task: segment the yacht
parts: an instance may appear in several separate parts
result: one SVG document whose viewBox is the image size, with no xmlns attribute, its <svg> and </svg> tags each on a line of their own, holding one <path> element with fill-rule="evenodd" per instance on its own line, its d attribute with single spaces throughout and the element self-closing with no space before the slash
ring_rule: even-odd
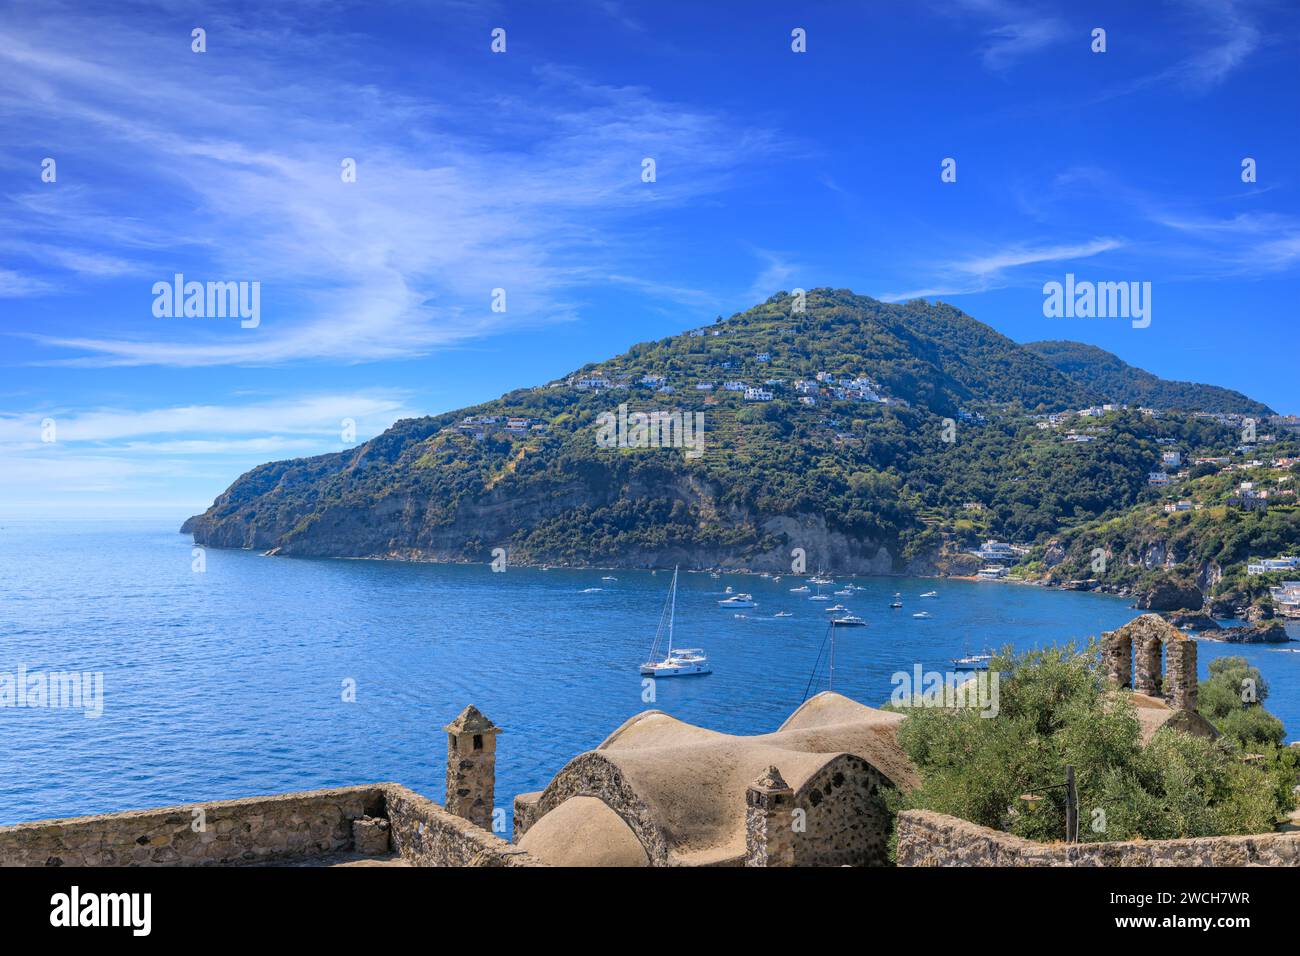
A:
<svg viewBox="0 0 1300 956">
<path fill-rule="evenodd" d="M 913 618 L 922 618 L 920 619 L 930 618 L 932 615 L 928 612 L 922 611 L 912 614 Z"/>
<path fill-rule="evenodd" d="M 922 598 L 937 598 L 937 591 L 930 591 L 924 593 L 919 596 Z"/>
<path fill-rule="evenodd" d="M 811 590 L 808 586 L 804 585 L 789 589 L 791 593 L 807 593 Z"/>
<path fill-rule="evenodd" d="M 852 614 L 847 614 L 842 617 L 831 620 L 832 625 L 842 627 L 866 627 L 867 623 L 864 619 Z"/>
<path fill-rule="evenodd" d="M 832 592 L 837 596 L 851 596 L 854 594 L 854 590 L 850 587 L 846 587 L 839 590 Z"/>
<path fill-rule="evenodd" d="M 605 576 L 600 579 L 603 581 L 617 582 L 617 577 L 611 575 L 609 576 Z"/>
<path fill-rule="evenodd" d="M 825 608 L 824 611 L 831 613 L 849 612 L 849 609 L 841 604 L 838 604 Z"/>
<path fill-rule="evenodd" d="M 810 601 L 829 601 L 830 597 L 826 595 L 817 594 L 810 597 L 809 598 Z"/>
<path fill-rule="evenodd" d="M 649 661 L 641 665 L 640 673 L 647 676 L 660 677 L 695 675 L 711 673 L 707 656 L 703 650 L 698 648 L 686 648 L 674 649 L 672 645 L 678 572 L 676 567 L 669 594 L 652 647 Z M 666 656 L 660 660 L 656 659 L 659 644 L 666 627 L 667 647 Z"/>
<path fill-rule="evenodd" d="M 737 593 L 725 599 L 717 601 L 720 607 L 727 608 L 743 608 L 756 606 L 751 594 L 745 593 Z"/>
<path fill-rule="evenodd" d="M 987 670 L 993 655 L 985 653 L 985 654 L 968 655 L 964 657 L 952 659 L 952 663 L 956 670 Z"/>
<path fill-rule="evenodd" d="M 785 617 L 792 617 L 794 613 L 787 611 L 779 611 L 774 614 L 774 617 L 782 618 Z"/>
<path fill-rule="evenodd" d="M 583 589 L 581 593 L 597 593 L 603 591 L 603 588 L 597 587 L 591 587 Z"/>
<path fill-rule="evenodd" d="M 817 585 L 829 585 L 834 583 L 832 579 L 819 575 L 809 578 L 810 583 Z"/>
<path fill-rule="evenodd" d="M 902 608 L 903 604 L 901 600 L 901 594 L 896 592 L 893 600 L 889 606 L 895 609 Z"/>
</svg>

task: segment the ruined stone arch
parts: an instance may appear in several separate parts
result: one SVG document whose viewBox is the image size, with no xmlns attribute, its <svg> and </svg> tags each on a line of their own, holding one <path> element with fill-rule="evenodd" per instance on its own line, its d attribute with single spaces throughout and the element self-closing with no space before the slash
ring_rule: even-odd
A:
<svg viewBox="0 0 1300 956">
<path fill-rule="evenodd" d="M 1150 696 L 1164 698 L 1172 708 L 1195 711 L 1197 707 L 1197 646 L 1195 641 L 1158 615 L 1145 614 L 1116 631 L 1103 635 L 1103 663 L 1109 680 L 1119 687 Z"/>
</svg>

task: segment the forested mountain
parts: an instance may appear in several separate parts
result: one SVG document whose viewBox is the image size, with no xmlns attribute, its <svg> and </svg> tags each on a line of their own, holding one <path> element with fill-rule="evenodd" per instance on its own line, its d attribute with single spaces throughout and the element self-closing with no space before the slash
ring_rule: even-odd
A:
<svg viewBox="0 0 1300 956">
<path fill-rule="evenodd" d="M 262 465 L 241 477 L 205 512 L 184 524 L 200 545 L 277 549 L 280 554 L 484 561 L 500 546 L 514 563 L 789 569 L 791 549 L 804 548 L 812 567 L 869 573 L 933 569 L 941 552 L 955 553 L 986 533 L 1026 542 L 1136 503 L 1147 491 L 1146 475 L 1161 460 L 1157 438 L 1195 443 L 1231 438 L 1231 430 L 1187 415 L 1152 421 L 1134 411 L 1112 414 L 1082 443 L 1036 426 L 1047 413 L 1084 407 L 1108 397 L 1053 368 L 1038 355 L 950 306 L 919 301 L 895 306 L 840 290 L 817 289 L 803 301 L 783 292 L 745 312 L 661 341 L 646 342 L 549 385 L 519 390 L 474 408 L 397 423 L 373 440 L 334 454 Z M 616 448 L 602 441 L 602 427 L 638 412 L 703 418 L 703 448 L 637 447 L 638 435 Z"/>
<path fill-rule="evenodd" d="M 1091 345 L 1071 341 L 1051 340 L 1028 343 L 1025 347 L 1082 386 L 1105 395 L 1108 401 L 1160 409 L 1191 411 L 1228 412 L 1257 416 L 1274 414 L 1272 409 L 1236 391 L 1216 386 L 1162 379 L 1149 372 L 1129 365 L 1111 353 Z"/>
</svg>

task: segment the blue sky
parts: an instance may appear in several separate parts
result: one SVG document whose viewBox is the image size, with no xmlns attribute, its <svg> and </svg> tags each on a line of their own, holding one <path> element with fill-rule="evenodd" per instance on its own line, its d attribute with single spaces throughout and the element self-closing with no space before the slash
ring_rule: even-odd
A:
<svg viewBox="0 0 1300 956">
<path fill-rule="evenodd" d="M 209 504 L 237 475 L 262 461 L 342 449 L 341 420 L 354 419 L 361 441 L 402 417 L 469 405 L 747 307 L 782 289 L 836 286 L 887 299 L 940 297 L 1019 341 L 1064 337 L 1094 343 L 1162 376 L 1234 386 L 1286 412 L 1300 412 L 1296 308 L 1300 279 L 1299 13 L 1285 2 L 1028 3 L 996 0 L 890 3 L 497 2 L 204 4 L 0 2 L 0 516 L 155 512 L 182 517 Z M 1043 283 L 1068 273 L 1095 281 L 1150 281 L 1153 322 L 1043 317 Z M 152 286 L 179 273 L 196 280 L 260 282 L 261 324 L 248 329 L 232 318 L 155 317 Z M 945 157 L 957 160 L 957 182 L 940 182 Z M 492 29 L 506 30 L 506 53 L 490 51 Z M 807 53 L 791 51 L 792 29 L 806 30 Z M 1244 157 L 1257 161 L 1257 182 L 1241 182 Z M 1106 29 L 1106 53 L 1090 50 L 1095 27 Z M 506 289 L 506 312 L 491 311 L 493 288 Z M 343 159 L 356 160 L 357 182 L 342 182 Z M 194 28 L 206 30 L 206 53 L 191 51 Z M 657 182 L 641 182 L 645 157 L 656 161 Z M 56 181 L 42 181 L 44 158 L 55 159 Z M 48 417 L 58 440 L 40 441 Z"/>
</svg>

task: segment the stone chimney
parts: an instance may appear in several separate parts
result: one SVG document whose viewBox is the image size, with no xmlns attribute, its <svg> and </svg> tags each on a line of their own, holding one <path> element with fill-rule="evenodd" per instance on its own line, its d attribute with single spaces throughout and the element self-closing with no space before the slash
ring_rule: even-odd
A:
<svg viewBox="0 0 1300 956">
<path fill-rule="evenodd" d="M 471 704 L 450 724 L 444 728 L 448 735 L 446 783 L 446 810 L 490 831 L 494 804 L 496 736 L 500 729 Z"/>
<path fill-rule="evenodd" d="M 748 787 L 746 794 L 746 867 L 794 867 L 794 794 L 775 766 L 771 766 Z"/>
</svg>

